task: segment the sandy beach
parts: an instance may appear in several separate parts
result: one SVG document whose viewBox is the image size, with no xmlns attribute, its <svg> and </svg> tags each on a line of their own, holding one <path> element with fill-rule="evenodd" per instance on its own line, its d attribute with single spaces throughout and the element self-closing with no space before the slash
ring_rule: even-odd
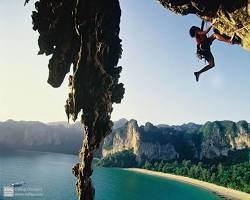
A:
<svg viewBox="0 0 250 200">
<path fill-rule="evenodd" d="M 210 183 L 205 182 L 190 178 L 182 176 L 174 175 L 161 172 L 157 172 L 144 169 L 134 168 L 128 168 L 130 169 L 125 169 L 128 170 L 133 171 L 150 175 L 158 176 L 163 177 L 168 179 L 172 179 L 178 181 L 179 181 L 197 186 L 208 190 L 214 192 L 220 196 L 221 196 L 234 200 L 250 200 L 250 194 L 227 188 Z"/>
</svg>

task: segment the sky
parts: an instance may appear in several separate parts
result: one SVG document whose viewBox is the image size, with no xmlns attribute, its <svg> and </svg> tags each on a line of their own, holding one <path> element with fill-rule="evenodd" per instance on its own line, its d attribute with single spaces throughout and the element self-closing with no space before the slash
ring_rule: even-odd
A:
<svg viewBox="0 0 250 200">
<path fill-rule="evenodd" d="M 193 73 L 204 66 L 204 61 L 198 61 L 195 54 L 196 48 L 194 40 L 188 34 L 190 26 L 195 25 L 199 26 L 201 22 L 199 18 L 193 15 L 185 16 L 178 16 L 163 7 L 155 0 L 121 0 L 122 15 L 120 36 L 122 40 L 123 50 L 122 58 L 119 63 L 123 68 L 120 81 L 125 84 L 126 92 L 121 104 L 114 105 L 114 110 L 112 114 L 112 119 L 117 120 L 121 118 L 136 119 L 140 125 L 149 121 L 155 124 L 180 124 L 189 122 L 202 123 L 217 120 L 230 120 L 237 121 L 242 119 L 250 121 L 250 78 L 249 52 L 239 47 L 215 41 L 212 48 L 215 59 L 216 67 L 200 77 L 200 83 L 195 82 Z M 24 0 L 0 0 L 0 122 L 10 119 L 19 120 L 29 120 L 46 122 L 59 121 L 65 121 L 64 105 L 68 94 L 67 77 L 61 87 L 56 90 L 47 84 L 48 66 L 49 57 L 43 56 L 37 56 L 38 48 L 37 42 L 38 34 L 32 30 L 31 14 L 33 7 L 34 0 L 24 8 L 23 4 Z"/>
</svg>

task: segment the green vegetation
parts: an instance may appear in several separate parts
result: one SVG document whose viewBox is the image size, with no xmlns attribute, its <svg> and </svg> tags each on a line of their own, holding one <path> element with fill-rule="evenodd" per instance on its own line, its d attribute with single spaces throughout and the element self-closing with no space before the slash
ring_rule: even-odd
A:
<svg viewBox="0 0 250 200">
<path fill-rule="evenodd" d="M 97 165 L 107 167 L 119 167 L 123 168 L 136 167 L 140 167 L 145 169 L 178 175 L 185 176 L 196 179 L 234 189 L 249 193 L 250 193 L 250 170 L 249 149 L 241 149 L 243 150 L 233 151 L 229 152 L 228 157 L 219 158 L 211 160 L 204 160 L 199 162 L 192 160 L 159 161 L 151 162 L 147 161 L 139 165 L 136 160 L 136 156 L 133 152 L 133 150 L 126 150 L 116 153 L 110 155 L 104 158 L 97 163 Z"/>
<path fill-rule="evenodd" d="M 245 192 L 250 193 L 250 150 L 246 140 L 244 145 L 244 137 L 250 135 L 250 125 L 245 121 L 240 121 L 236 123 L 229 121 L 217 121 L 213 122 L 208 122 L 202 126 L 190 123 L 179 126 L 166 126 L 162 125 L 157 127 L 147 122 L 144 126 L 138 127 L 136 126 L 140 135 L 140 144 L 146 143 L 159 145 L 164 145 L 171 144 L 179 155 L 177 160 L 168 161 L 163 161 L 159 160 L 164 153 L 161 156 L 157 155 L 147 154 L 147 149 L 141 149 L 137 157 L 130 151 L 125 151 L 111 155 L 101 161 L 99 165 L 110 167 L 139 167 L 151 170 L 179 175 L 217 184 L 226 187 L 231 188 Z M 109 138 L 104 147 L 105 148 L 113 147 L 113 141 Z M 126 127 L 112 134 L 126 134 Z M 242 138 L 242 144 L 236 144 L 234 137 Z M 140 160 L 140 164 L 136 164 L 136 160 Z M 165 156 L 166 160 L 170 159 L 170 157 Z M 234 147 L 232 147 L 231 143 L 235 143 Z M 126 138 L 124 135 L 120 138 Z M 223 153 L 227 151 L 227 155 Z"/>
<path fill-rule="evenodd" d="M 118 167 L 125 168 L 136 167 L 137 165 L 136 156 L 133 152 L 132 150 L 123 150 L 125 151 L 118 152 L 105 157 L 97 163 L 98 166 L 109 167 Z"/>
<path fill-rule="evenodd" d="M 184 160 L 180 162 L 175 161 L 173 162 L 163 162 L 165 161 L 151 163 L 146 160 L 145 164 L 141 167 L 149 170 L 158 171 L 182 176 L 186 176 L 192 178 L 197 179 L 230 188 L 238 190 L 245 192 L 250 193 L 250 161 L 245 162 L 237 164 L 229 165 L 220 163 L 218 164 L 209 164 L 201 162 L 193 163 L 189 160 Z"/>
</svg>

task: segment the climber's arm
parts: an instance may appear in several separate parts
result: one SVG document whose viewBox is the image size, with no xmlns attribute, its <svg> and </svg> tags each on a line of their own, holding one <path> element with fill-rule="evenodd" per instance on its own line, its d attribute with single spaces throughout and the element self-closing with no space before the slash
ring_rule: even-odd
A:
<svg viewBox="0 0 250 200">
<path fill-rule="evenodd" d="M 205 21 L 203 19 L 201 25 L 201 30 L 203 31 L 205 23 Z"/>
<path fill-rule="evenodd" d="M 206 34 L 211 30 L 212 26 L 213 25 L 209 26 L 206 30 L 204 30 L 205 35 Z"/>
<path fill-rule="evenodd" d="M 24 7 L 29 1 L 31 0 L 25 0 Z"/>
</svg>

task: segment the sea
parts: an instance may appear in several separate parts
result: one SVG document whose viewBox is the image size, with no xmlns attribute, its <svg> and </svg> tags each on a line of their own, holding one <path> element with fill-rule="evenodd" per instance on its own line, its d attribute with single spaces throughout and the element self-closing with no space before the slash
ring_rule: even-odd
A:
<svg viewBox="0 0 250 200">
<path fill-rule="evenodd" d="M 77 198 L 75 188 L 75 178 L 71 171 L 72 167 L 78 160 L 78 156 L 56 153 L 35 152 L 27 151 L 15 151 L 11 152 L 0 152 L 0 200 L 76 200 Z M 93 181 L 95 188 L 95 192 L 96 200 L 220 200 L 222 198 L 211 192 L 204 189 L 176 181 L 170 180 L 160 177 L 142 174 L 117 168 L 108 168 L 98 167 L 94 165 Z M 14 183 L 22 183 L 22 186 L 12 188 L 9 186 Z"/>
</svg>

